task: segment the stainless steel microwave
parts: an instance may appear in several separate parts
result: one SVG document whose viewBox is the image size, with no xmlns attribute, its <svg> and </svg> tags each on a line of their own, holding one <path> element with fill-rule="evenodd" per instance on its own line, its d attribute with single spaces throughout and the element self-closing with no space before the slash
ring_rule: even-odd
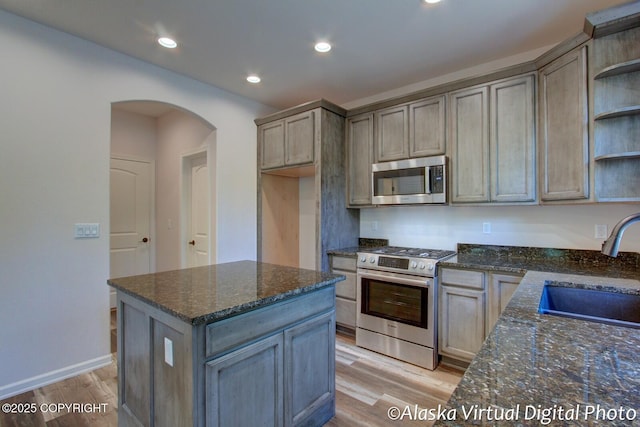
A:
<svg viewBox="0 0 640 427">
<path fill-rule="evenodd" d="M 424 204 L 443 204 L 447 202 L 447 162 L 446 156 L 433 156 L 373 164 L 372 168 L 372 204 L 379 205 Z"/>
</svg>

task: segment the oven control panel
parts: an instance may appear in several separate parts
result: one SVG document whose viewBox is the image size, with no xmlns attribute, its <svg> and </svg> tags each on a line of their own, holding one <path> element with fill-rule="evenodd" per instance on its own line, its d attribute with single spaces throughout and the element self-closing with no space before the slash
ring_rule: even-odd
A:
<svg viewBox="0 0 640 427">
<path fill-rule="evenodd" d="M 395 272 L 402 272 L 422 276 L 433 277 L 435 273 L 435 266 L 436 260 L 407 257 L 388 256 L 376 254 L 359 253 L 357 261 L 357 268 Z"/>
</svg>

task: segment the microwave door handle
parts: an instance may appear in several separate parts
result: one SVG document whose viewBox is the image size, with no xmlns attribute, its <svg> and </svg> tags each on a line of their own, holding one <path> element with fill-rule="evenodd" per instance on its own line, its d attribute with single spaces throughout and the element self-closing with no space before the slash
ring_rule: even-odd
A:
<svg viewBox="0 0 640 427">
<path fill-rule="evenodd" d="M 427 194 L 431 194 L 431 168 L 429 167 L 425 167 L 425 193 Z"/>
</svg>

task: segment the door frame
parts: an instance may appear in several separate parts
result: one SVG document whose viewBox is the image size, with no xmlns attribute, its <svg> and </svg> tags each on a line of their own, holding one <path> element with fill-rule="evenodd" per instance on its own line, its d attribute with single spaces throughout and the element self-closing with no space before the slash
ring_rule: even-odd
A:
<svg viewBox="0 0 640 427">
<path fill-rule="evenodd" d="M 156 272 L 156 203 L 155 199 L 156 189 L 156 169 L 155 160 L 153 160 L 139 156 L 125 154 L 111 153 L 109 158 L 110 164 L 112 159 L 148 163 L 150 167 L 150 207 L 149 230 L 149 234 L 150 272 Z M 115 295 L 115 291 L 110 292 L 110 305 L 112 308 L 116 306 Z M 110 197 L 112 189 L 109 187 L 109 197 Z M 109 219 L 109 230 L 111 229 L 110 218 Z M 111 263 L 111 258 L 109 255 L 109 263 Z M 109 241 L 109 248 L 111 244 Z"/>
<path fill-rule="evenodd" d="M 191 202 L 190 198 L 191 192 L 191 163 L 194 158 L 205 156 L 208 174 L 208 188 L 207 192 L 208 198 L 207 204 L 209 220 L 208 247 L 208 263 L 217 263 L 216 244 L 216 210 L 215 203 L 216 199 L 215 164 L 214 158 L 215 129 L 207 138 L 208 142 L 199 148 L 182 153 L 180 157 L 181 176 L 180 191 L 181 193 L 180 198 L 181 202 L 180 213 L 180 250 L 181 268 L 188 268 L 188 249 L 187 242 L 189 239 L 189 229 Z"/>
</svg>

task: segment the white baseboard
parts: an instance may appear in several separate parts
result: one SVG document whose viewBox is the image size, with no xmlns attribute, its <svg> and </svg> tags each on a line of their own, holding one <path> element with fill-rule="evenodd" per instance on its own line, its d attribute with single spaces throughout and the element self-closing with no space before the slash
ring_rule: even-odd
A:
<svg viewBox="0 0 640 427">
<path fill-rule="evenodd" d="M 32 390 L 72 377 L 109 365 L 112 361 L 112 355 L 108 354 L 97 358 L 43 374 L 0 387 L 0 400 L 4 399 Z"/>
</svg>

